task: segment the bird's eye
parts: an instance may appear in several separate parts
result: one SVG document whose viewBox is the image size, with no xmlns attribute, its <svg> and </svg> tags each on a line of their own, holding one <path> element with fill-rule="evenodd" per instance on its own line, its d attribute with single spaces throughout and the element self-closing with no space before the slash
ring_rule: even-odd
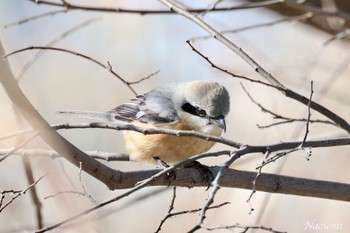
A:
<svg viewBox="0 0 350 233">
<path fill-rule="evenodd" d="M 194 115 L 201 117 L 207 117 L 207 115 L 206 111 L 198 107 L 195 107 L 193 106 L 189 103 L 184 103 L 186 104 L 182 105 L 182 109 L 186 112 L 191 114 Z"/>
<path fill-rule="evenodd" d="M 197 115 L 201 117 L 206 117 L 207 115 L 206 111 L 202 109 L 198 108 L 196 108 Z"/>
</svg>

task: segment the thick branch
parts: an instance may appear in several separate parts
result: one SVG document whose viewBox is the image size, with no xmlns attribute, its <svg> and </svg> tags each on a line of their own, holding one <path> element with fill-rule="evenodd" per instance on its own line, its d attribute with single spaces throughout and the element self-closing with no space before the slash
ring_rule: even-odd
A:
<svg viewBox="0 0 350 233">
<path fill-rule="evenodd" d="M 30 102 L 23 93 L 18 86 L 9 68 L 4 59 L 0 59 L 0 80 L 9 97 L 22 115 L 36 131 L 38 131 L 39 136 L 50 146 L 59 153 L 63 155 L 66 159 L 78 167 L 79 167 L 79 162 L 83 162 L 83 170 L 107 185 L 112 182 L 120 183 L 121 173 L 91 158 L 65 139 L 54 130 L 51 127 L 31 104 Z M 3 55 L 4 51 L 0 43 L 0 54 Z"/>
<path fill-rule="evenodd" d="M 350 184 L 309 179 L 278 175 L 265 173 L 261 173 L 256 182 L 256 190 L 273 193 L 286 194 L 293 195 L 314 197 L 345 201 L 350 201 Z M 256 177 L 256 172 L 242 171 L 231 169 L 227 169 L 221 178 L 220 185 L 221 187 L 234 188 L 252 189 L 252 182 Z M 176 170 L 176 178 L 170 185 L 188 187 L 207 187 L 207 181 L 202 181 L 202 177 L 197 170 L 188 168 L 184 169 Z M 132 183 L 136 184 L 138 181 L 156 174 L 162 170 L 148 170 L 146 171 L 137 171 L 126 173 L 127 182 L 130 182 L 129 187 L 133 187 Z M 165 177 L 160 179 L 157 179 L 150 183 L 151 186 L 166 186 L 170 182 Z M 211 167 L 211 170 L 215 175 L 221 167 Z M 118 186 L 114 188 L 120 188 Z"/>
</svg>

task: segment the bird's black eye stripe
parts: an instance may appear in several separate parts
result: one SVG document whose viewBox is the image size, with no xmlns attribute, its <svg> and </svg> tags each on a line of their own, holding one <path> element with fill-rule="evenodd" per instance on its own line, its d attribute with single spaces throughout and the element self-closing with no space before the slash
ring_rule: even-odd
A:
<svg viewBox="0 0 350 233">
<path fill-rule="evenodd" d="M 186 112 L 191 113 L 189 114 L 195 115 L 201 117 L 207 117 L 207 115 L 206 111 L 200 108 L 196 107 L 195 107 L 189 103 L 184 103 L 186 104 L 182 105 L 182 109 Z"/>
</svg>

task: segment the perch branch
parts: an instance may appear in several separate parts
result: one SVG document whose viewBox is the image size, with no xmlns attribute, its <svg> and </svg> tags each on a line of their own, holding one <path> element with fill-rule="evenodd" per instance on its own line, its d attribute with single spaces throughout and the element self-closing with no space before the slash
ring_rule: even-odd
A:
<svg viewBox="0 0 350 233">
<path fill-rule="evenodd" d="M 268 72 L 261 66 L 258 63 L 239 47 L 209 25 L 196 15 L 191 14 L 191 13 L 172 2 L 168 0 L 158 0 L 161 2 L 172 10 L 183 16 L 196 24 L 203 29 L 209 33 L 212 37 L 220 42 L 239 56 L 248 64 L 260 75 L 265 79 L 272 85 L 281 91 L 285 96 L 293 99 L 305 105 L 308 105 L 309 99 L 287 88 L 278 81 L 273 75 Z M 317 111 L 333 121 L 340 127 L 350 133 L 350 124 L 345 120 L 333 112 L 319 104 L 311 100 L 310 106 L 313 110 Z"/>
</svg>

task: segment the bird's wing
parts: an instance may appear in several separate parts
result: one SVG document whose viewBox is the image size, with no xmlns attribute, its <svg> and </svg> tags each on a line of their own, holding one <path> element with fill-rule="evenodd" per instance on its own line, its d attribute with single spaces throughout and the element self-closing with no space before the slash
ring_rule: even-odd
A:
<svg viewBox="0 0 350 233">
<path fill-rule="evenodd" d="M 87 111 L 75 110 L 66 110 L 62 111 L 58 111 L 55 113 L 69 116 L 73 116 L 87 119 L 100 121 L 107 122 L 115 122 L 116 120 L 114 117 L 114 115 L 110 113 L 100 112 Z"/>
<path fill-rule="evenodd" d="M 109 111 L 109 113 L 115 113 L 115 119 L 121 119 L 131 121 L 138 121 L 143 123 L 160 124 L 169 124 L 176 123 L 179 119 L 175 109 L 171 98 L 170 93 L 166 92 L 162 89 L 155 89 L 150 92 L 143 95 L 135 96 L 137 97 Z"/>
</svg>

